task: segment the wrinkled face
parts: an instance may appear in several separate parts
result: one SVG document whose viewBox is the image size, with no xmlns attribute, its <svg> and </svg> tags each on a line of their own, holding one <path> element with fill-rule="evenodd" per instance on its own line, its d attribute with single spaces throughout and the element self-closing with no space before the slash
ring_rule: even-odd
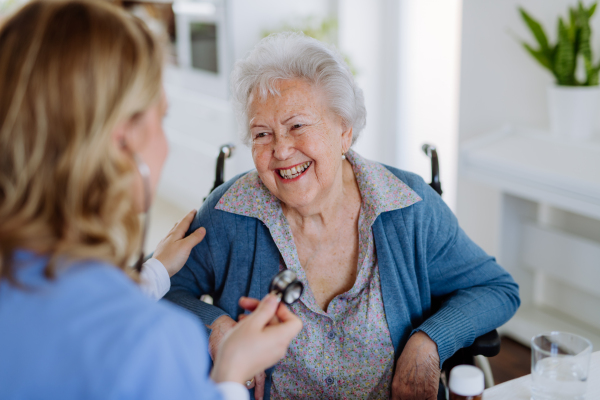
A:
<svg viewBox="0 0 600 400">
<path fill-rule="evenodd" d="M 249 108 L 249 123 L 252 145 L 253 159 L 259 175 L 266 187 L 287 206 L 294 208 L 309 207 L 330 194 L 332 190 L 341 189 L 342 181 L 342 162 L 341 155 L 350 148 L 352 137 L 352 129 L 344 127 L 341 118 L 330 110 L 323 92 L 303 79 L 281 81 L 278 86 L 281 96 L 270 96 L 262 102 L 256 95 Z"/>
</svg>

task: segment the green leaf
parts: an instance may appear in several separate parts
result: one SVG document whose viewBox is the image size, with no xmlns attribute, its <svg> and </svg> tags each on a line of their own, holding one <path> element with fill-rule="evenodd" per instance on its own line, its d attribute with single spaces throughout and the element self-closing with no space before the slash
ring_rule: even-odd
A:
<svg viewBox="0 0 600 400">
<path fill-rule="evenodd" d="M 583 7 L 582 3 L 579 1 L 578 18 L 578 24 L 580 28 L 580 33 L 578 46 L 577 50 L 582 54 L 585 59 L 591 61 L 592 55 L 590 43 L 591 33 L 591 29 L 589 24 L 588 13 Z"/>
<path fill-rule="evenodd" d="M 523 42 L 522 44 L 529 54 L 533 56 L 542 66 L 546 68 L 552 72 L 552 63 L 550 59 L 548 58 L 546 53 L 540 50 L 536 50 L 532 48 L 529 44 Z"/>
<path fill-rule="evenodd" d="M 525 22 L 533 34 L 537 41 L 540 46 L 540 50 L 546 51 L 549 49 L 547 37 L 543 28 L 541 24 L 528 14 L 523 8 L 519 8 L 520 13 Z"/>
<path fill-rule="evenodd" d="M 559 85 L 572 85 L 576 84 L 574 76 L 575 66 L 575 56 L 573 43 L 569 39 L 568 32 L 562 18 L 559 18 L 558 23 L 558 42 L 554 62 L 554 69 Z"/>
<path fill-rule="evenodd" d="M 590 74 L 588 76 L 588 80 L 585 85 L 591 86 L 595 86 L 600 84 L 600 62 L 598 65 L 594 66 L 593 67 Z"/>
<path fill-rule="evenodd" d="M 585 65 L 586 77 L 585 85 L 593 85 L 598 83 L 594 83 L 597 79 L 597 73 L 594 72 L 594 67 L 592 63 L 592 51 L 590 42 L 591 40 L 591 29 L 589 23 L 589 10 L 586 10 L 580 0 L 578 7 L 578 24 L 580 28 L 580 34 L 578 46 L 575 51 L 580 53 L 583 57 Z"/>
<path fill-rule="evenodd" d="M 587 11 L 588 19 L 589 19 L 594 15 L 597 5 L 597 3 L 593 3 Z"/>
<path fill-rule="evenodd" d="M 586 84 L 588 86 L 594 86 L 599 85 L 600 81 L 599 76 L 600 78 L 600 65 L 596 67 L 591 68 L 591 70 L 588 74 Z"/>
<path fill-rule="evenodd" d="M 569 7 L 569 21 L 570 23 L 568 27 L 569 39 L 573 42 L 577 41 L 578 31 L 578 14 L 577 10 L 571 7 Z"/>
</svg>

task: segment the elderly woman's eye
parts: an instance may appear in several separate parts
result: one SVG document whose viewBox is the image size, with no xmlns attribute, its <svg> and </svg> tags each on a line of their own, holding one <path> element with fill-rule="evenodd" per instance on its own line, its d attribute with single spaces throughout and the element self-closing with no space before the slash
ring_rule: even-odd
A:
<svg viewBox="0 0 600 400">
<path fill-rule="evenodd" d="M 302 125 L 304 124 L 294 124 L 292 127 L 292 129 L 298 129 L 304 126 Z"/>
<path fill-rule="evenodd" d="M 261 132 L 255 135 L 256 140 L 257 138 L 261 138 L 267 136 L 267 133 L 265 132 Z"/>
</svg>

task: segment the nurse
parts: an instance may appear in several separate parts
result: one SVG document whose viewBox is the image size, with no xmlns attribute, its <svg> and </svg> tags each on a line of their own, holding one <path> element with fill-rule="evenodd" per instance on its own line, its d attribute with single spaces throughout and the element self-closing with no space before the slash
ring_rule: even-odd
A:
<svg viewBox="0 0 600 400">
<path fill-rule="evenodd" d="M 104 1 L 32 1 L 0 25 L 0 399 L 243 399 L 249 397 L 243 383 L 284 356 L 288 346 L 303 324 L 272 295 L 260 301 L 241 298 L 239 311 L 251 311 L 223 341 L 209 377 L 207 342 L 199 319 L 174 306 L 153 301 L 139 289 L 140 275 L 127 266 L 137 257 L 142 231 L 138 214 L 147 210 L 168 151 L 161 122 L 167 108 L 161 82 L 162 51 L 142 23 Z M 193 216 L 192 212 L 174 229 L 155 253 L 171 275 L 181 267 L 191 249 L 205 235 L 202 228 L 184 240 L 183 233 Z"/>
</svg>

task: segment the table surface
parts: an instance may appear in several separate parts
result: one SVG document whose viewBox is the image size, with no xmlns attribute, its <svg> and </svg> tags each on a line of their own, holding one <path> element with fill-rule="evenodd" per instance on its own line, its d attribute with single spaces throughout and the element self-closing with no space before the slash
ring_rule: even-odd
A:
<svg viewBox="0 0 600 400">
<path fill-rule="evenodd" d="M 530 386 L 531 388 L 531 375 L 527 375 L 495 386 L 485 391 L 483 398 L 485 400 L 529 400 L 531 397 Z M 586 395 L 586 400 L 600 399 L 600 351 L 592 354 L 590 365 L 590 369 L 588 377 L 588 385 Z"/>
</svg>

